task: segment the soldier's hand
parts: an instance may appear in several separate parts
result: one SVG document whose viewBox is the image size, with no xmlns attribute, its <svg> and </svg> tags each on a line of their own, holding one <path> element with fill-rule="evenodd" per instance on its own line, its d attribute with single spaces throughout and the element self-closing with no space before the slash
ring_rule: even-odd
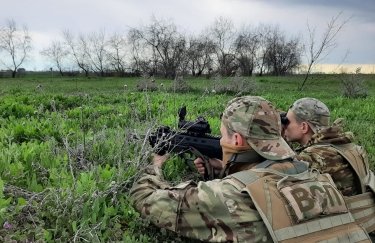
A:
<svg viewBox="0 0 375 243">
<path fill-rule="evenodd" d="M 194 164 L 199 174 L 202 174 L 200 175 L 204 176 L 205 172 L 204 160 L 203 159 L 198 157 L 198 158 L 194 160 Z"/>
<path fill-rule="evenodd" d="M 205 175 L 205 167 L 204 163 L 205 163 L 203 159 L 198 157 L 198 158 L 194 160 L 194 164 L 198 172 L 203 176 Z M 222 161 L 218 159 L 214 158 L 209 158 L 209 162 L 211 166 L 212 166 L 214 170 L 221 170 L 223 168 L 222 163 Z"/>
<path fill-rule="evenodd" d="M 169 154 L 168 153 L 164 155 L 153 154 L 153 156 L 152 160 L 153 164 L 159 167 L 160 169 L 162 166 L 169 157 Z"/>
</svg>

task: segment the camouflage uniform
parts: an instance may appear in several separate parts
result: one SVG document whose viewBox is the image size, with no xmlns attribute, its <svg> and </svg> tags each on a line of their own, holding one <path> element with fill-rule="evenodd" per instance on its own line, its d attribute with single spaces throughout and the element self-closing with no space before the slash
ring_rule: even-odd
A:
<svg viewBox="0 0 375 243">
<path fill-rule="evenodd" d="M 356 176 L 352 167 L 335 148 L 328 146 L 317 146 L 320 144 L 331 144 L 335 145 L 352 143 L 353 135 L 351 132 L 344 132 L 341 124 L 334 123 L 333 125 L 327 128 L 321 129 L 318 133 L 314 134 L 308 144 L 296 150 L 299 153 L 297 157 L 299 159 L 310 162 L 311 168 L 317 169 L 323 173 L 329 173 L 332 177 L 337 187 L 344 196 L 351 196 L 360 193 L 359 185 L 356 182 Z M 364 152 L 363 156 L 367 156 Z"/>
<path fill-rule="evenodd" d="M 154 166 L 149 166 L 135 183 L 131 191 L 131 196 L 135 206 L 141 213 L 143 217 L 147 217 L 157 226 L 174 231 L 184 236 L 205 241 L 218 242 L 272 242 L 270 235 L 252 201 L 249 195 L 240 191 L 246 186 L 234 177 L 228 177 L 196 184 L 190 181 L 178 185 L 172 186 L 163 180 L 161 170 Z M 266 159 L 271 160 L 277 160 L 281 163 L 269 166 L 271 168 L 294 174 L 299 172 L 291 161 L 283 161 L 295 155 L 280 135 L 281 128 L 279 115 L 270 103 L 262 98 L 247 96 L 231 100 L 223 114 L 222 121 L 228 128 L 241 134 L 253 149 Z M 260 161 L 248 161 L 247 168 L 255 166 Z M 242 158 L 246 158 L 246 152 L 244 152 Z"/>
<path fill-rule="evenodd" d="M 237 168 L 241 171 L 231 174 L 231 170 L 225 178 L 196 183 L 189 181 L 173 187 L 163 180 L 159 167 L 151 166 L 145 169 L 143 175 L 135 183 L 131 191 L 131 197 L 135 206 L 142 216 L 149 218 L 151 222 L 160 227 L 168 229 L 190 238 L 213 242 L 269 242 L 276 241 L 295 242 L 299 240 L 309 242 L 316 240 L 337 241 L 344 239 L 351 242 L 369 242 L 367 233 L 355 223 L 345 204 L 341 203 L 345 200 L 337 193 L 335 198 L 338 204 L 334 203 L 334 198 L 330 196 L 330 203 L 332 207 L 328 207 L 326 187 L 334 188 L 329 175 L 322 175 L 325 181 L 317 179 L 319 175 L 311 177 L 311 171 L 306 172 L 309 163 L 291 160 L 295 155 L 281 136 L 280 116 L 269 102 L 259 97 L 244 96 L 230 101 L 222 116 L 222 124 L 230 130 L 240 133 L 250 146 L 248 150 L 233 153 L 224 163 L 228 162 L 246 164 Z M 294 215 L 298 217 L 297 221 L 293 220 Z M 255 150 L 259 157 L 253 156 Z"/>
<path fill-rule="evenodd" d="M 346 196 L 356 195 L 360 192 L 355 182 L 355 172 L 348 162 L 340 155 L 336 149 L 328 146 L 316 146 L 320 144 L 331 144 L 335 145 L 352 143 L 353 135 L 351 132 L 343 132 L 342 119 L 335 121 L 330 127 L 329 122 L 330 114 L 329 110 L 325 104 L 318 100 L 313 98 L 303 98 L 298 100 L 292 105 L 290 109 L 296 116 L 302 120 L 307 121 L 314 132 L 315 133 L 307 144 L 301 147 L 296 149 L 298 159 L 309 162 L 311 167 L 317 169 L 323 173 L 329 173 L 332 177 L 338 189 Z"/>
<path fill-rule="evenodd" d="M 373 233 L 375 229 L 375 224 L 374 220 L 375 214 L 375 200 L 374 196 L 371 192 L 375 187 L 375 182 L 365 181 L 374 174 L 369 169 L 368 156 L 363 147 L 353 144 L 353 133 L 343 131 L 343 119 L 338 119 L 329 127 L 329 110 L 323 103 L 315 99 L 309 98 L 304 98 L 297 101 L 292 105 L 291 109 L 297 117 L 308 122 L 315 133 L 307 144 L 296 150 L 298 154 L 296 158 L 309 162 L 311 167 L 317 169 L 323 173 L 329 173 L 337 187 L 346 198 L 348 206 L 356 221 L 360 223 L 370 233 L 373 241 L 375 237 Z"/>
</svg>

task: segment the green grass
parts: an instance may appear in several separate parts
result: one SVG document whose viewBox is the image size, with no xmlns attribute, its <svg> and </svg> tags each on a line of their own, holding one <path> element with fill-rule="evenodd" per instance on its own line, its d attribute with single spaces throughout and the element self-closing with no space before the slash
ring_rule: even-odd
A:
<svg viewBox="0 0 375 243">
<path fill-rule="evenodd" d="M 183 105 L 187 105 L 189 121 L 200 115 L 204 115 L 210 123 L 214 134 L 219 134 L 219 115 L 234 95 L 209 93 L 214 85 L 214 81 L 202 78 L 188 79 L 187 83 L 191 86 L 191 91 L 180 93 L 168 92 L 173 85 L 170 80 L 156 79 L 157 92 L 137 92 L 138 78 L 87 78 L 77 77 L 71 78 L 36 75 L 16 79 L 0 79 L 0 226 L 7 222 L 13 227 L 0 229 L 0 241 L 16 240 L 21 241 L 113 241 L 140 242 L 178 240 L 174 234 L 159 231 L 146 222 L 140 221 L 138 213 L 134 211 L 128 200 L 128 191 L 140 167 L 145 166 L 150 149 L 144 139 L 144 134 L 162 124 L 168 125 L 175 128 L 177 124 L 177 109 Z M 375 158 L 375 107 L 375 75 L 362 75 L 368 87 L 369 97 L 361 99 L 342 98 L 339 76 L 329 75 L 314 75 L 302 92 L 297 92 L 298 82 L 302 80 L 302 76 L 270 77 L 256 77 L 257 90 L 253 95 L 259 95 L 268 99 L 282 110 L 286 110 L 297 99 L 304 97 L 314 97 L 320 99 L 330 107 L 333 120 L 340 117 L 346 118 L 346 129 L 354 132 L 357 142 L 365 147 L 368 152 L 372 165 Z M 180 159 L 174 158 L 166 166 L 166 177 L 176 182 L 194 174 Z"/>
</svg>

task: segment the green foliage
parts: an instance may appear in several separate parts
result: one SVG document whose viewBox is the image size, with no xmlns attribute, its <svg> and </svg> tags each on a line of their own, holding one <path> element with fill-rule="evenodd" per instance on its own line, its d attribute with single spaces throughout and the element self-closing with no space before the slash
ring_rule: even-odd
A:
<svg viewBox="0 0 375 243">
<path fill-rule="evenodd" d="M 174 184 L 176 184 L 180 182 L 192 179 L 196 179 L 195 180 L 199 179 L 199 175 L 198 174 L 194 168 L 193 161 L 194 157 L 190 157 L 187 153 L 184 157 L 180 157 L 176 156 L 170 158 L 164 166 L 163 171 L 164 178 Z"/>
<path fill-rule="evenodd" d="M 173 233 L 159 230 L 146 221 L 142 220 L 129 201 L 128 194 L 134 180 L 141 168 L 148 163 L 147 156 L 151 151 L 145 134 L 162 124 L 177 128 L 177 109 L 186 104 L 188 113 L 186 119 L 193 120 L 201 114 L 209 121 L 214 134 L 219 134 L 220 115 L 229 100 L 236 95 L 256 94 L 266 97 L 282 110 L 286 110 L 297 99 L 308 96 L 320 99 L 332 109 L 332 120 L 341 117 L 346 118 L 346 128 L 353 131 L 357 141 L 367 149 L 371 161 L 375 160 L 374 135 L 375 131 L 374 76 L 360 75 L 368 85 L 368 96 L 362 100 L 339 96 L 341 81 L 335 76 L 315 75 L 303 93 L 295 92 L 300 76 L 263 77 L 220 79 L 223 85 L 229 88 L 222 92 L 211 92 L 218 84 L 217 80 L 208 81 L 204 79 L 154 80 L 158 89 L 153 92 L 137 92 L 138 78 L 108 78 L 104 79 L 64 78 L 54 80 L 42 79 L 0 80 L 0 226 L 0 242 L 18 241 L 25 242 L 70 242 L 74 241 L 105 242 L 119 241 L 128 242 L 177 242 L 185 240 Z M 172 157 L 165 165 L 163 172 L 166 179 L 174 184 L 188 179 L 199 180 L 198 176 L 181 157 Z M 43 89 L 35 90 L 39 83 Z"/>
</svg>

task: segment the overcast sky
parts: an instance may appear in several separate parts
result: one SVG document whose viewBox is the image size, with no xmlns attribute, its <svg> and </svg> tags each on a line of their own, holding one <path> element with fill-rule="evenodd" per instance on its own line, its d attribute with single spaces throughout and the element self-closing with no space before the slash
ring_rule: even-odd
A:
<svg viewBox="0 0 375 243">
<path fill-rule="evenodd" d="M 339 35 L 337 41 L 338 47 L 321 63 L 342 63 L 345 53 L 350 52 L 343 63 L 364 64 L 375 64 L 375 0 L 238 0 L 87 0 L 4 0 L 1 4 L 1 13 L 0 24 L 4 26 L 6 19 L 14 19 L 18 25 L 26 24 L 33 38 L 34 50 L 34 60 L 28 62 L 25 67 L 32 70 L 49 67 L 39 57 L 39 51 L 47 46 L 52 40 L 60 39 L 62 30 L 69 30 L 75 33 L 88 33 L 105 29 L 106 33 L 119 32 L 126 32 L 131 27 L 138 27 L 149 23 L 152 15 L 160 19 L 172 20 L 183 32 L 200 33 L 206 27 L 212 24 L 217 17 L 221 16 L 231 18 L 237 28 L 246 23 L 257 27 L 258 23 L 271 24 L 276 24 L 290 36 L 307 36 L 307 30 L 306 25 L 307 21 L 318 29 L 317 36 L 324 30 L 327 23 L 331 18 L 342 12 L 342 20 L 351 18 Z"/>
</svg>

